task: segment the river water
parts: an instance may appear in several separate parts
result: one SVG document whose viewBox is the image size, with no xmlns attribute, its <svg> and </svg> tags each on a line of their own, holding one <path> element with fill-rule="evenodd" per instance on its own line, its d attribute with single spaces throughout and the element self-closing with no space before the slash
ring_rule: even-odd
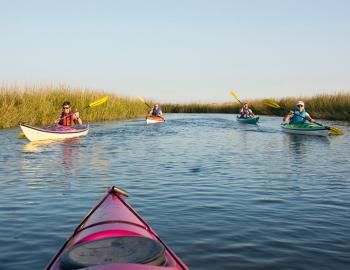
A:
<svg viewBox="0 0 350 270">
<path fill-rule="evenodd" d="M 349 164 L 350 128 L 344 123 L 327 122 L 347 132 L 344 136 L 333 136 L 329 138 L 308 137 L 281 133 L 279 128 L 280 118 L 263 116 L 259 127 L 239 124 L 232 115 L 214 114 L 168 114 L 164 124 L 146 125 L 143 119 L 92 124 L 88 137 L 47 144 L 35 144 L 16 139 L 19 129 L 0 130 L 0 265 L 0 269 L 43 269 L 88 211 L 111 185 L 116 185 L 130 192 L 129 202 L 191 269 L 205 270 L 214 269 L 349 269 L 350 261 L 350 168 Z"/>
</svg>

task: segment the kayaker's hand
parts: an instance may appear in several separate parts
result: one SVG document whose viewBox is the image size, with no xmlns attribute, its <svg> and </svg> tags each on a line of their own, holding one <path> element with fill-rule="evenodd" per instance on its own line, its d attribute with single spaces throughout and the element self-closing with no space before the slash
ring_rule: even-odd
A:
<svg viewBox="0 0 350 270">
<path fill-rule="evenodd" d="M 78 120 L 80 117 L 79 112 L 76 112 L 75 115 Z"/>
</svg>

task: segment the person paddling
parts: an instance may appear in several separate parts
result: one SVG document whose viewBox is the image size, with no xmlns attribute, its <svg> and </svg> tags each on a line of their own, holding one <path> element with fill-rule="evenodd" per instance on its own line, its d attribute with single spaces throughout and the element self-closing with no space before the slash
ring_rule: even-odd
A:
<svg viewBox="0 0 350 270">
<path fill-rule="evenodd" d="M 158 104 L 155 104 L 149 113 L 149 116 L 157 116 L 163 118 L 163 114 Z"/>
<path fill-rule="evenodd" d="M 82 125 L 82 121 L 79 115 L 79 112 L 73 113 L 71 111 L 70 101 L 65 101 L 62 106 L 62 111 L 59 115 L 57 119 L 55 121 L 55 125 L 59 124 L 59 125 L 72 127 L 74 122 L 75 125 L 76 124 Z"/>
<path fill-rule="evenodd" d="M 243 118 L 254 118 L 255 116 L 251 109 L 249 108 L 248 103 L 245 102 L 243 105 L 243 106 L 240 111 L 240 116 L 238 117 Z"/>
<path fill-rule="evenodd" d="M 287 116 L 284 117 L 283 122 L 286 124 L 303 124 L 307 122 L 307 120 L 311 122 L 315 122 L 315 121 L 305 110 L 305 105 L 303 101 L 298 101 L 295 105 L 294 110 L 290 112 Z"/>
</svg>

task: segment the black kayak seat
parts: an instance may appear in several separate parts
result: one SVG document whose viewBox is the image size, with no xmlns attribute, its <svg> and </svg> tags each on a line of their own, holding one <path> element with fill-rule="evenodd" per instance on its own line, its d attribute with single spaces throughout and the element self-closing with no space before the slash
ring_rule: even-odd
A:
<svg viewBox="0 0 350 270">
<path fill-rule="evenodd" d="M 86 267 L 106 264 L 117 263 L 147 264 L 149 265 L 160 266 L 165 263 L 165 247 L 157 241 L 149 238 L 138 236 L 124 236 L 122 237 L 114 237 L 81 243 L 72 247 L 63 254 L 61 258 L 61 267 L 66 270 L 80 269 Z"/>
</svg>

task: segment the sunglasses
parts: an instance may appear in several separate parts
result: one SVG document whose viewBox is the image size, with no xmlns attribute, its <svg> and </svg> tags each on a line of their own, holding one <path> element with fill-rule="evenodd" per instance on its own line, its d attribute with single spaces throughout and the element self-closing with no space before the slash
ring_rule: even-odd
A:
<svg viewBox="0 0 350 270">
<path fill-rule="evenodd" d="M 297 107 L 303 107 L 303 105 L 299 105 L 301 104 L 297 105 Z"/>
<path fill-rule="evenodd" d="M 70 109 L 70 107 L 63 107 L 63 109 Z"/>
</svg>

